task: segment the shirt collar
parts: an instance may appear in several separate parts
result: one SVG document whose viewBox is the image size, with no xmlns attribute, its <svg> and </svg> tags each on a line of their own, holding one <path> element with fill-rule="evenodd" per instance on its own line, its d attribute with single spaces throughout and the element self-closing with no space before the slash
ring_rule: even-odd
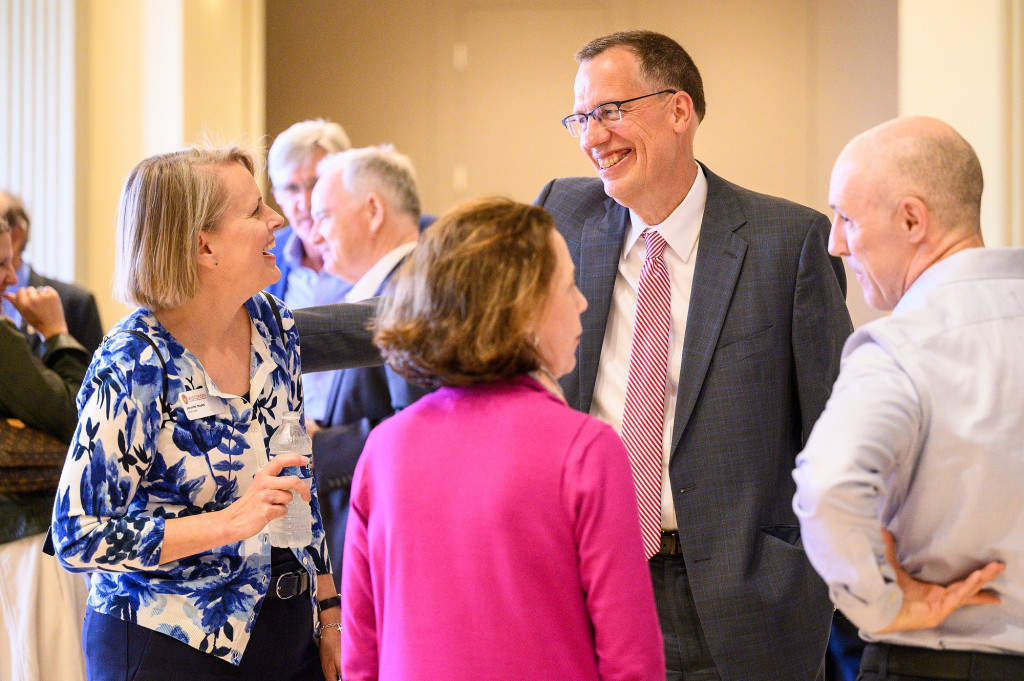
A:
<svg viewBox="0 0 1024 681">
<path fill-rule="evenodd" d="M 1024 254 L 1024 249 L 974 247 L 962 250 L 940 260 L 924 270 L 904 293 L 893 310 L 894 315 L 917 308 L 924 304 L 933 289 L 945 283 L 967 279 L 989 279 L 1011 277 L 1019 277 Z"/>
<path fill-rule="evenodd" d="M 373 297 L 382 284 L 397 264 L 415 248 L 416 244 L 415 240 L 401 245 L 386 254 L 376 262 L 350 290 L 346 295 L 346 302 L 358 302 Z"/>
<path fill-rule="evenodd" d="M 623 256 L 631 250 L 644 231 L 653 228 L 664 238 L 668 247 L 681 258 L 683 262 L 689 262 L 693 256 L 698 238 L 708 193 L 708 184 L 702 167 L 697 163 L 697 175 L 685 198 L 660 225 L 648 225 L 630 208 L 631 230 L 624 246 Z"/>
<path fill-rule="evenodd" d="M 282 251 L 282 255 L 292 266 L 297 267 L 301 266 L 305 254 L 304 250 L 304 246 L 293 226 L 292 232 Z"/>
<path fill-rule="evenodd" d="M 254 403 L 263 392 L 269 376 L 277 365 L 265 338 L 260 333 L 254 321 L 250 315 L 250 381 L 248 394 L 250 403 Z M 226 402 L 235 397 L 220 390 L 196 358 L 196 367 L 203 371 L 203 378 L 208 394 L 222 399 Z"/>
</svg>

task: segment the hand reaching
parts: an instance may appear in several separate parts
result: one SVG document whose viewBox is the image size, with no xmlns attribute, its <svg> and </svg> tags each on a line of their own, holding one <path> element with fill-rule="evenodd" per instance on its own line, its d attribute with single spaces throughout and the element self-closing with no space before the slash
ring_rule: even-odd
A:
<svg viewBox="0 0 1024 681">
<path fill-rule="evenodd" d="M 60 298 L 56 291 L 50 287 L 46 286 L 37 288 L 28 286 L 17 290 L 14 294 L 4 293 L 4 297 L 8 299 L 20 313 L 25 321 L 32 326 L 46 339 L 58 333 L 67 333 L 68 330 Z"/>
<path fill-rule="evenodd" d="M 958 608 L 969 605 L 1000 604 L 1000 599 L 996 594 L 981 589 L 1005 569 L 1005 564 L 994 561 L 972 572 L 964 579 L 945 586 L 914 579 L 897 561 L 895 539 L 891 533 L 882 528 L 882 539 L 885 546 L 885 557 L 895 573 L 897 584 L 903 593 L 903 601 L 899 612 L 896 617 L 887 627 L 876 633 L 885 633 L 936 627 Z"/>
<path fill-rule="evenodd" d="M 292 453 L 272 457 L 269 463 L 256 473 L 251 484 L 242 496 L 227 507 L 219 511 L 169 519 L 165 523 L 164 539 L 160 559 L 161 564 L 250 538 L 262 531 L 271 520 L 285 516 L 287 504 L 292 501 L 292 491 L 298 492 L 307 503 L 311 499 L 310 487 L 293 475 L 279 475 L 285 466 L 305 466 L 310 461 L 307 457 Z"/>
<path fill-rule="evenodd" d="M 311 497 L 309 487 L 293 475 L 280 475 L 283 468 L 291 466 L 305 466 L 310 459 L 298 454 L 282 454 L 271 458 L 269 463 L 256 473 L 250 486 L 243 495 L 226 509 L 229 515 L 231 525 L 239 529 L 241 539 L 251 537 L 264 529 L 268 522 L 276 518 L 283 517 L 287 512 L 287 504 L 292 501 L 292 491 L 298 492 L 307 503 Z"/>
</svg>

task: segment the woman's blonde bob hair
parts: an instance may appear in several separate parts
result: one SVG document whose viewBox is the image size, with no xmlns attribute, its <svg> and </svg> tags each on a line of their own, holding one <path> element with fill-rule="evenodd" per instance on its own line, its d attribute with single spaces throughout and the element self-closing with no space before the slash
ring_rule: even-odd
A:
<svg viewBox="0 0 1024 681">
<path fill-rule="evenodd" d="M 158 310 L 177 307 L 197 294 L 198 282 L 197 251 L 199 232 L 212 230 L 226 208 L 227 197 L 214 169 L 219 164 L 240 163 L 253 175 L 257 168 L 252 153 L 240 147 L 228 146 L 217 148 L 194 148 L 150 157 L 137 164 L 128 175 L 122 188 L 117 215 L 113 293 L 117 299 L 127 304 Z"/>
<path fill-rule="evenodd" d="M 415 250 L 395 275 L 377 318 L 375 341 L 390 367 L 413 382 L 432 387 L 461 385 L 506 380 L 539 368 L 539 356 L 531 328 L 546 302 L 556 262 L 551 236 L 556 226 L 546 210 L 499 197 L 469 201 L 452 208 L 423 233 Z"/>
</svg>

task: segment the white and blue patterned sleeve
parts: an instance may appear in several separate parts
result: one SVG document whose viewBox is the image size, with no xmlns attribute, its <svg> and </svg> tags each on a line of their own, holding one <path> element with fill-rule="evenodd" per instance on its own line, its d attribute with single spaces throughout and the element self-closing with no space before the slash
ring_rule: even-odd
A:
<svg viewBox="0 0 1024 681">
<path fill-rule="evenodd" d="M 79 423 L 71 443 L 57 492 L 52 525 L 54 543 L 61 563 L 69 570 L 129 571 L 150 568 L 158 565 L 164 534 L 164 519 L 147 512 L 147 494 L 139 487 L 155 456 L 162 415 L 161 403 L 165 369 L 145 340 L 127 334 L 111 337 L 101 348 L 90 367 L 78 399 Z"/>
</svg>

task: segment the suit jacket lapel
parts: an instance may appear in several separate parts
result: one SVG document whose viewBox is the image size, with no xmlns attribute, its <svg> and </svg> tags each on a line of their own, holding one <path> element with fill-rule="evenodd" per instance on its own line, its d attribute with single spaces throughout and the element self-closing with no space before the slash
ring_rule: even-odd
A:
<svg viewBox="0 0 1024 681">
<path fill-rule="evenodd" d="M 674 456 L 700 392 L 724 322 L 742 266 L 747 244 L 733 232 L 745 223 L 746 219 L 728 184 L 720 178 L 704 168 L 708 184 L 708 194 L 701 229 L 685 335 L 678 393 L 675 411 L 671 451 Z"/>
<path fill-rule="evenodd" d="M 343 392 L 347 389 L 346 380 L 347 375 L 355 376 L 362 369 L 342 369 L 336 371 L 329 390 L 327 404 L 328 411 L 325 417 L 329 425 L 342 425 L 342 411 L 344 407 L 343 399 Z M 380 297 L 384 292 L 387 285 L 396 271 L 408 258 L 411 252 L 400 259 L 382 281 L 374 293 L 374 297 Z"/>
<path fill-rule="evenodd" d="M 583 332 L 577 355 L 578 371 L 570 373 L 566 378 L 569 383 L 574 379 L 580 381 L 578 386 L 564 386 L 571 404 L 571 395 L 578 395 L 578 404 L 572 405 L 580 411 L 589 412 L 592 400 L 613 290 L 617 275 L 620 256 L 629 219 L 628 210 L 609 198 L 605 202 L 606 211 L 604 215 L 586 220 L 577 249 L 578 253 L 572 254 L 577 267 L 577 280 L 579 288 L 588 302 L 588 308 L 581 317 Z"/>
</svg>

